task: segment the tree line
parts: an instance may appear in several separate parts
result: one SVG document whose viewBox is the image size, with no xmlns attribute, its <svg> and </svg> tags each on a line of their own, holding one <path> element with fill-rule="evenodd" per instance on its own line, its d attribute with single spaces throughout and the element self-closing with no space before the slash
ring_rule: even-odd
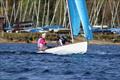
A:
<svg viewBox="0 0 120 80">
<path fill-rule="evenodd" d="M 69 25 L 68 13 L 66 4 L 66 0 L 0 0 L 0 16 L 5 16 L 7 22 L 11 24 L 12 23 L 28 21 L 33 21 L 35 24 L 34 28 L 35 27 L 47 25 L 50 25 L 55 24 L 62 25 L 66 27 L 70 26 Z M 120 24 L 120 0 L 86 0 L 89 15 L 91 24 L 94 25 L 110 25 L 111 27 L 115 27 L 115 26 Z"/>
</svg>

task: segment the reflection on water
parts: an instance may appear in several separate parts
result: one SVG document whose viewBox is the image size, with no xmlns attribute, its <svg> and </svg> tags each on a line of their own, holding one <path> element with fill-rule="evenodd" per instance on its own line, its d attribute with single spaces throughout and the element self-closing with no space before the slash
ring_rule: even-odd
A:
<svg viewBox="0 0 120 80">
<path fill-rule="evenodd" d="M 120 46 L 112 45 L 89 45 L 88 51 L 86 54 L 82 55 L 78 54 L 74 55 L 66 55 L 62 56 L 50 54 L 40 54 L 36 53 L 37 49 L 36 48 L 36 44 L 0 44 L 0 80 L 119 80 L 120 76 L 120 53 Z"/>
</svg>

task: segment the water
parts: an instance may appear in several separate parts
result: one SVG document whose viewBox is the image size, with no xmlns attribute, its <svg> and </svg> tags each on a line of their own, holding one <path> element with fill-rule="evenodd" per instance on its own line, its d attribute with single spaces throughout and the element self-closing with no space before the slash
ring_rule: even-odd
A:
<svg viewBox="0 0 120 80">
<path fill-rule="evenodd" d="M 0 80 L 120 80 L 120 46 L 116 45 L 89 45 L 87 54 L 82 55 L 78 54 L 74 55 L 66 55 L 62 56 L 50 54 L 40 54 L 36 53 L 37 49 L 36 48 L 36 44 L 0 44 Z"/>
</svg>

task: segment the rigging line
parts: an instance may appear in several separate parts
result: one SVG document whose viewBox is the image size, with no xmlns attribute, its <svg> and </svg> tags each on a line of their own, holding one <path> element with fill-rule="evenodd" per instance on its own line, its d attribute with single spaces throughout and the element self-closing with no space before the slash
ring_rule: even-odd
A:
<svg viewBox="0 0 120 80">
<path fill-rule="evenodd" d="M 13 5 L 11 14 L 10 19 L 10 24 L 13 18 L 13 14 L 15 6 L 15 2 Z"/>
<path fill-rule="evenodd" d="M 118 10 L 120 2 L 119 0 L 117 3 L 115 1 L 113 2 L 115 10 L 114 15 L 115 13 L 114 18 L 118 16 L 117 12 L 118 14 Z M 116 6 L 116 4 L 117 4 L 117 5 Z"/>
<path fill-rule="evenodd" d="M 107 5 L 107 1 L 106 1 L 104 7 L 103 8 L 102 19 L 102 23 L 101 21 L 102 27 L 101 28 L 103 29 L 104 20 L 105 16 L 105 10 Z"/>
<path fill-rule="evenodd" d="M 32 21 L 34 21 L 36 19 L 37 15 L 37 7 L 36 6 L 37 2 L 38 1 L 34 0 L 33 4 L 33 8 L 32 17 Z M 36 27 L 36 23 L 35 26 L 33 27 Z"/>
<path fill-rule="evenodd" d="M 113 18 L 113 25 L 115 22 L 115 20 L 117 16 L 119 6 L 120 0 L 117 4 L 115 9 L 115 13 L 113 14 L 115 14 Z"/>
<path fill-rule="evenodd" d="M 59 7 L 60 0 L 57 0 L 56 3 L 56 4 L 53 17 L 51 21 L 50 25 L 52 25 L 55 18 L 55 15 L 57 11 L 58 5 Z M 57 1 L 58 1 L 58 2 L 57 3 Z"/>
<path fill-rule="evenodd" d="M 19 13 L 18 13 L 20 9 L 20 4 L 19 2 L 17 9 L 17 11 L 15 17 L 15 22 L 17 18 Z"/>
<path fill-rule="evenodd" d="M 20 15 L 19 19 L 20 23 L 22 20 L 22 16 L 23 10 L 22 5 L 23 7 L 23 0 L 21 0 L 20 5 Z"/>
<path fill-rule="evenodd" d="M 120 4 L 118 5 L 118 11 L 117 11 L 117 22 L 118 22 L 118 24 L 120 24 L 120 20 L 119 20 L 119 12 L 118 12 L 120 7 Z M 119 2 L 120 3 L 120 2 Z"/>
<path fill-rule="evenodd" d="M 28 9 L 28 5 L 30 0 L 27 0 L 27 3 L 25 9 L 23 16 L 22 22 L 23 21 L 24 23 L 26 15 Z"/>
<path fill-rule="evenodd" d="M 45 19 L 45 14 L 46 12 L 45 8 L 46 10 L 46 0 L 45 1 L 44 10 L 42 20 L 42 27 L 43 27 Z"/>
<path fill-rule="evenodd" d="M 94 24 L 95 26 L 98 20 L 98 16 L 102 7 L 102 5 L 103 5 L 105 0 L 102 0 L 102 1 L 98 10 L 95 20 Z"/>
<path fill-rule="evenodd" d="M 65 0 L 63 0 L 64 4 L 64 15 L 63 24 L 62 24 L 65 28 L 66 26 L 66 17 L 67 9 Z"/>
<path fill-rule="evenodd" d="M 92 7 L 90 14 L 90 21 L 92 25 L 92 18 L 94 13 L 94 9 L 96 2 L 96 0 L 95 0 Z"/>
<path fill-rule="evenodd" d="M 94 20 L 96 16 L 98 8 L 99 8 L 100 2 L 102 0 L 99 0 L 98 4 L 95 0 L 96 6 L 94 6 L 95 10 L 94 8 L 94 13 L 92 18 L 91 21 L 92 25 L 94 22 Z"/>
<path fill-rule="evenodd" d="M 40 26 L 39 25 L 39 16 L 40 12 L 41 0 L 39 0 L 37 13 L 37 18 L 36 27 Z"/>
<path fill-rule="evenodd" d="M 60 14 L 59 25 L 61 25 L 62 15 L 62 8 L 63 8 L 62 4 L 62 0 L 60 2 Z"/>
<path fill-rule="evenodd" d="M 7 9 L 9 8 L 7 6 L 8 4 L 6 0 L 6 8 L 5 5 L 2 1 L 3 5 L 2 3 L 5 14 L 6 19 L 9 25 L 10 23 L 10 21 L 9 21 Z"/>
<path fill-rule="evenodd" d="M 29 14 L 30 17 L 33 9 L 33 7 L 34 3 L 31 3 L 31 6 L 28 14 Z"/>
<path fill-rule="evenodd" d="M 112 20 L 111 22 L 113 23 L 111 24 L 114 25 L 114 17 L 116 8 L 115 5 L 115 1 L 113 1 L 113 9 Z M 115 26 L 113 26 L 113 27 L 114 27 Z"/>
<path fill-rule="evenodd" d="M 50 3 L 50 1 L 48 0 L 47 14 L 45 24 L 48 25 L 49 25 L 49 11 L 50 7 L 49 9 Z"/>
<path fill-rule="evenodd" d="M 112 1 L 108 0 L 109 1 L 109 5 L 111 10 L 110 9 L 112 17 L 111 22 L 112 25 L 114 23 L 112 22 L 113 20 L 114 8 L 113 10 L 111 2 Z"/>
<path fill-rule="evenodd" d="M 4 12 L 3 9 L 2 2 L 4 1 L 1 0 L 0 1 L 1 12 L 2 16 Z"/>
<path fill-rule="evenodd" d="M 36 10 L 35 12 L 36 4 L 36 0 L 33 1 L 33 6 L 32 17 L 32 21 L 34 21 L 35 14 Z"/>
</svg>

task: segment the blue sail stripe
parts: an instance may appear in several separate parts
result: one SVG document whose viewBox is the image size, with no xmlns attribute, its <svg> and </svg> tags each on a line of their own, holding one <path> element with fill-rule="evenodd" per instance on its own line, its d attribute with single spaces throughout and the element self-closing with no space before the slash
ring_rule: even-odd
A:
<svg viewBox="0 0 120 80">
<path fill-rule="evenodd" d="M 68 0 L 69 13 L 71 22 L 72 30 L 73 34 L 72 32 L 73 36 L 78 36 L 80 32 L 80 19 L 77 9 L 75 2 L 75 0 Z"/>
<path fill-rule="evenodd" d="M 90 23 L 89 20 L 87 9 L 85 0 L 72 0 L 70 1 L 75 1 L 77 8 L 80 18 L 83 28 L 86 40 L 87 39 L 88 40 L 92 40 L 93 38 L 93 36 Z"/>
</svg>

